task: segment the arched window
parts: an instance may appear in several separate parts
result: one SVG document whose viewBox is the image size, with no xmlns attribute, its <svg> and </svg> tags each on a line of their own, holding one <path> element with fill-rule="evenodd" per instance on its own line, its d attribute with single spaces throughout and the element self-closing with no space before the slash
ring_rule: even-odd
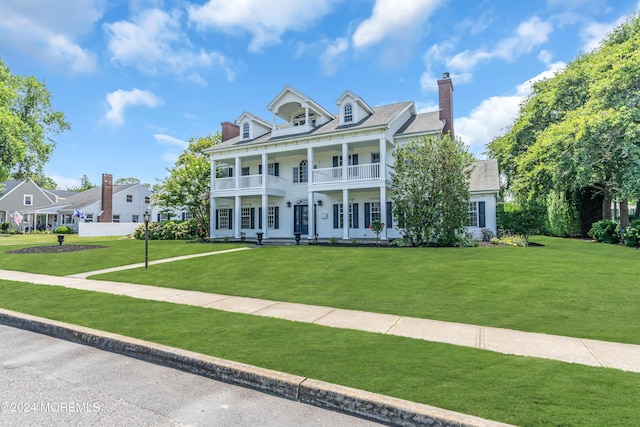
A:
<svg viewBox="0 0 640 427">
<path fill-rule="evenodd" d="M 247 122 L 246 121 L 243 125 L 243 139 L 248 139 L 250 134 L 249 131 L 249 123 Z"/>
<path fill-rule="evenodd" d="M 351 122 L 353 121 L 352 106 L 352 105 L 348 103 L 344 107 L 344 122 L 346 123 Z"/>
<path fill-rule="evenodd" d="M 299 182 L 308 182 L 308 163 L 306 159 L 300 162 L 298 172 L 299 170 Z"/>
</svg>

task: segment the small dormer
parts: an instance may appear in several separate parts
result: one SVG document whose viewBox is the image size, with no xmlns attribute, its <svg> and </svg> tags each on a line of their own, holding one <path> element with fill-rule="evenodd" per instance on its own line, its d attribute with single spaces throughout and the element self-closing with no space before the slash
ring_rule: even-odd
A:
<svg viewBox="0 0 640 427">
<path fill-rule="evenodd" d="M 287 85 L 267 106 L 268 110 L 272 112 L 274 121 L 274 126 L 273 136 L 283 136 L 309 132 L 315 128 L 333 119 L 333 115 L 319 105 L 304 94 Z M 285 121 L 278 123 L 278 119 Z"/>
<path fill-rule="evenodd" d="M 240 141 L 251 140 L 263 135 L 271 131 L 273 127 L 268 122 L 252 114 L 245 111 L 236 119 L 236 123 L 239 127 L 240 136 L 239 137 Z"/>
<path fill-rule="evenodd" d="M 340 111 L 340 125 L 348 125 L 357 123 L 374 113 L 373 109 L 366 104 L 360 97 L 351 91 L 347 90 L 335 101 Z"/>
</svg>

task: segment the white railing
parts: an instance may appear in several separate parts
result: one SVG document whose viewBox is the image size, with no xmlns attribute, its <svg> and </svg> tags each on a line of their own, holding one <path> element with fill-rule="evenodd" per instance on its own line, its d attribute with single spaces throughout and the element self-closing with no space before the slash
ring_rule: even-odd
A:
<svg viewBox="0 0 640 427">
<path fill-rule="evenodd" d="M 380 163 L 371 163 L 373 164 L 368 164 L 349 166 L 348 169 L 348 180 L 363 180 L 376 179 L 380 177 Z"/>
<path fill-rule="evenodd" d="M 262 175 L 249 175 L 247 176 L 241 176 L 240 179 L 240 184 L 239 184 L 241 189 L 261 187 L 262 185 Z"/>
<path fill-rule="evenodd" d="M 330 168 L 313 169 L 313 183 L 317 183 L 338 182 L 342 181 L 342 167 L 334 167 Z"/>
<path fill-rule="evenodd" d="M 244 189 L 261 188 L 263 181 L 263 175 L 250 175 L 248 176 L 243 176 L 239 177 L 239 189 Z M 229 177 L 227 178 L 216 178 L 214 181 L 214 191 L 232 190 L 236 189 L 236 177 Z M 267 187 L 284 189 L 285 180 L 277 176 L 267 175 Z"/>
<path fill-rule="evenodd" d="M 214 190 L 231 190 L 235 189 L 235 178 L 233 177 L 230 177 L 226 178 L 216 178 L 214 181 Z"/>
</svg>

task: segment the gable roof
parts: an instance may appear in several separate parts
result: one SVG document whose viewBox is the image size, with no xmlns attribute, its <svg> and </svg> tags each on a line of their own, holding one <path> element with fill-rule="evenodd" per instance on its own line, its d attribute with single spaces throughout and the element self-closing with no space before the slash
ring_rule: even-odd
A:
<svg viewBox="0 0 640 427">
<path fill-rule="evenodd" d="M 332 117 L 333 115 L 319 104 L 309 97 L 303 93 L 294 88 L 287 84 L 274 98 L 267 106 L 268 110 L 277 115 L 276 111 L 273 110 L 281 99 L 287 96 L 285 95 L 292 94 L 296 98 L 303 102 L 307 103 L 311 108 L 328 117 Z"/>
<path fill-rule="evenodd" d="M 19 191 L 18 189 L 24 185 L 28 185 L 31 184 L 38 191 L 43 195 L 45 199 L 49 200 L 50 204 L 54 203 L 56 198 L 51 194 L 41 188 L 30 178 L 23 179 L 9 180 L 5 182 L 1 192 L 0 193 L 0 200 L 1 200 L 10 194 L 15 191 Z"/>
<path fill-rule="evenodd" d="M 77 209 L 84 207 L 96 202 L 101 201 L 102 197 L 102 187 L 95 187 L 79 193 L 77 193 L 66 199 L 60 201 L 50 206 L 46 206 L 42 208 L 52 207 L 66 210 Z M 126 185 L 121 185 L 113 186 L 113 195 L 121 192 L 131 187 L 140 184 L 128 184 Z"/>
<path fill-rule="evenodd" d="M 373 109 L 359 96 L 353 92 L 349 90 L 345 90 L 337 99 L 335 102 L 339 107 L 342 103 L 345 97 L 349 97 L 353 98 L 355 102 L 363 108 L 367 113 L 372 114 L 374 113 Z"/>
<path fill-rule="evenodd" d="M 323 136 L 347 130 L 352 131 L 380 127 L 385 127 L 402 112 L 414 105 L 412 101 L 408 101 L 371 108 L 374 113 L 366 117 L 361 121 L 344 125 L 340 125 L 337 115 L 332 115 L 333 119 L 326 123 L 316 127 L 310 131 L 302 133 L 277 137 L 272 137 L 272 133 L 269 132 L 252 140 L 243 140 L 238 136 L 225 141 L 210 148 L 204 152 L 210 153 L 239 146 L 249 146 L 262 144 L 270 142 L 292 140 L 305 136 Z M 433 120 L 432 113 L 426 113 L 428 117 L 419 119 L 411 129 L 412 132 L 417 132 L 422 127 L 422 133 L 435 132 L 442 129 L 442 122 Z"/>
<path fill-rule="evenodd" d="M 471 173 L 469 190 L 472 192 L 498 192 L 500 189 L 500 184 L 498 164 L 497 159 L 491 159 L 487 160 L 473 161 Z"/>
<path fill-rule="evenodd" d="M 1 199 L 10 193 L 17 187 L 22 183 L 25 181 L 23 180 L 9 180 L 4 182 L 2 186 L 0 188 L 0 199 Z"/>
</svg>

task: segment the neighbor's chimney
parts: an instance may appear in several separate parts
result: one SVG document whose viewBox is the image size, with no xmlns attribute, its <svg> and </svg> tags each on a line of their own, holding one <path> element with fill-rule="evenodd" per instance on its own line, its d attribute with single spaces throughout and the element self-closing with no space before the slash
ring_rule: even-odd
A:
<svg viewBox="0 0 640 427">
<path fill-rule="evenodd" d="M 233 123 L 227 121 L 221 123 L 222 129 L 222 138 L 221 142 L 223 142 L 229 139 L 231 139 L 240 135 L 240 127 L 237 125 Z"/>
<path fill-rule="evenodd" d="M 112 205 L 113 187 L 112 174 L 102 174 L 102 213 L 98 218 L 98 222 L 112 222 Z"/>
<path fill-rule="evenodd" d="M 439 119 L 444 121 L 443 135 L 444 134 L 450 133 L 451 137 L 455 138 L 453 122 L 453 86 L 452 81 L 448 72 L 444 72 L 442 75 L 442 79 L 437 81 L 439 93 Z"/>
</svg>

